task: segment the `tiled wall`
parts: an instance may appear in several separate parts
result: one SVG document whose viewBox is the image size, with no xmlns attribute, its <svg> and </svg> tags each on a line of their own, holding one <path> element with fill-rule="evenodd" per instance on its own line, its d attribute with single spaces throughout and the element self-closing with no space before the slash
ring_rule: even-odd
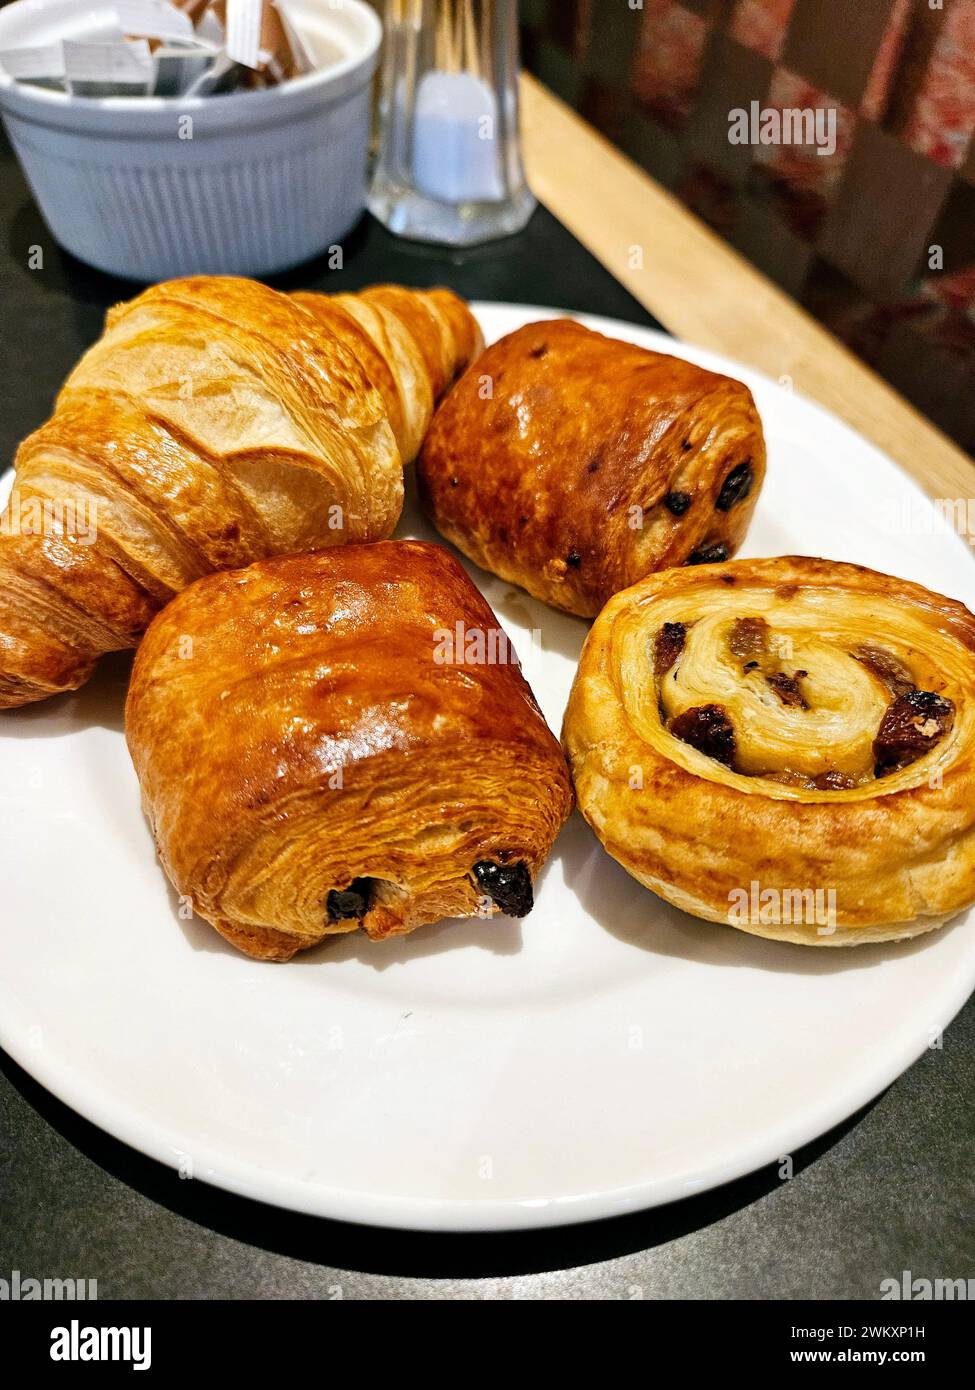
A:
<svg viewBox="0 0 975 1390">
<path fill-rule="evenodd" d="M 641 0 L 520 0 L 523 63 L 796 298 L 972 453 L 975 443 L 975 0 Z M 836 152 L 823 157 L 809 144 L 731 144 L 728 113 L 755 100 L 762 108 L 835 109 Z"/>
</svg>

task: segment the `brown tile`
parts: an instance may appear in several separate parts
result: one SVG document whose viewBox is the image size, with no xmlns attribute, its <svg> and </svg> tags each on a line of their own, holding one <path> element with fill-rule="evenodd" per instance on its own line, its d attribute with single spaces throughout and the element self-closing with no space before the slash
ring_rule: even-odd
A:
<svg viewBox="0 0 975 1390">
<path fill-rule="evenodd" d="M 625 153 L 637 162 L 658 182 L 668 188 L 673 188 L 683 174 L 685 163 L 683 148 L 680 139 L 663 125 L 638 111 L 631 111 L 623 124 L 620 143 Z"/>
<path fill-rule="evenodd" d="M 874 363 L 890 330 L 890 318 L 875 301 L 841 272 L 818 256 L 809 269 L 799 297 L 801 304 L 842 341 L 866 361 Z"/>
<path fill-rule="evenodd" d="M 738 187 L 719 172 L 703 163 L 689 165 L 674 190 L 687 207 L 722 236 L 729 239 L 735 230 L 744 195 Z"/>
<path fill-rule="evenodd" d="M 586 57 L 586 70 L 609 85 L 621 84 L 632 72 L 639 43 L 643 12 L 623 3 L 606 4 L 604 0 L 595 0 L 592 11 Z"/>
<path fill-rule="evenodd" d="M 892 342 L 914 339 L 917 353 L 932 348 L 966 361 L 975 371 L 975 324 L 968 320 L 962 307 L 954 304 L 950 293 L 943 297 L 931 291 L 934 280 L 880 301 L 873 300 L 839 272 L 820 259 L 811 271 L 803 291 L 803 304 L 867 362 L 880 368 Z M 937 288 L 947 287 L 947 281 L 940 281 Z"/>
<path fill-rule="evenodd" d="M 546 0 L 519 0 L 518 7 L 518 15 L 520 24 L 534 28 L 542 26 L 545 20 L 547 9 Z"/>
<path fill-rule="evenodd" d="M 628 106 L 627 95 L 618 88 L 608 86 L 590 77 L 584 79 L 577 107 L 581 115 L 611 140 L 618 141 Z"/>
<path fill-rule="evenodd" d="M 583 84 L 581 67 L 561 48 L 547 39 L 543 39 L 537 43 L 535 60 L 532 69 L 543 83 L 565 102 L 572 106 L 578 106 Z"/>
<path fill-rule="evenodd" d="M 725 176 L 741 184 L 747 180 L 753 156 L 752 146 L 731 144 L 729 140 L 729 113 L 736 108 L 748 109 L 751 100 L 765 101 L 771 81 L 773 66 L 768 59 L 740 45 L 720 31 L 714 30 L 704 54 L 697 105 L 688 123 L 686 144 L 688 151 L 717 169 Z"/>
<path fill-rule="evenodd" d="M 951 180 L 950 172 L 908 149 L 896 138 L 865 123 L 857 129 L 839 192 L 827 217 L 819 243 L 821 254 L 867 291 L 876 294 L 895 293 L 908 282 L 943 203 Z"/>
<path fill-rule="evenodd" d="M 934 343 L 908 323 L 896 325 L 887 339 L 875 364 L 878 371 L 963 448 L 970 453 L 975 452 L 975 366 L 970 356 L 966 357 Z"/>
<path fill-rule="evenodd" d="M 683 7 L 699 15 L 710 22 L 716 22 L 726 23 L 734 0 L 679 0 Z"/>
<path fill-rule="evenodd" d="M 756 165 L 747 186 L 751 202 L 774 210 L 798 241 L 805 244 L 812 250 L 829 208 L 820 191 L 766 165 Z"/>
<path fill-rule="evenodd" d="M 788 29 L 782 59 L 786 66 L 835 96 L 846 105 L 855 109 L 859 108 L 883 36 L 894 7 L 894 0 L 829 0 L 797 0 Z"/>
<path fill-rule="evenodd" d="M 910 121 L 944 28 L 946 13 L 944 9 L 931 9 L 927 3 L 919 3 L 915 0 L 906 22 L 904 39 L 895 77 L 891 84 L 882 124 L 895 133 L 901 133 Z"/>
<path fill-rule="evenodd" d="M 778 215 L 775 210 L 748 197 L 742 203 L 736 225 L 730 238 L 732 245 L 768 276 L 795 298 L 799 296 L 814 255 L 812 247 L 796 236 L 788 225 Z"/>
<path fill-rule="evenodd" d="M 522 23 L 519 27 L 520 60 L 523 68 L 531 72 L 537 71 L 540 42 L 538 32 L 534 27 Z"/>
<path fill-rule="evenodd" d="M 877 50 L 861 103 L 861 113 L 876 124 L 883 124 L 894 93 L 898 88 L 908 49 L 908 43 L 912 27 L 916 0 L 894 0 L 894 6 Z"/>
<path fill-rule="evenodd" d="M 587 44 L 591 18 L 592 0 L 549 0 L 545 26 L 549 38 L 580 60 L 584 55 Z"/>
<path fill-rule="evenodd" d="M 929 246 L 941 246 L 943 254 L 943 275 L 948 276 L 954 275 L 975 263 L 975 186 L 961 179 L 955 179 L 951 185 L 948 195 L 930 235 L 925 238 L 921 254 L 920 274 L 923 279 L 932 273 L 929 267 Z"/>
</svg>

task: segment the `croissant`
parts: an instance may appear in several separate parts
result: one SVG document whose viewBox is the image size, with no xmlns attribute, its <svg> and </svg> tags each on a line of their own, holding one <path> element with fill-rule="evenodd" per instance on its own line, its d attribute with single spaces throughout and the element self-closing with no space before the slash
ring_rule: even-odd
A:
<svg viewBox="0 0 975 1390">
<path fill-rule="evenodd" d="M 272 554 L 388 537 L 399 518 L 403 495 L 402 464 L 414 458 L 438 398 L 481 345 L 480 330 L 465 305 L 446 289 L 421 292 L 383 285 L 356 295 L 283 294 L 244 278 L 198 277 L 160 284 L 108 312 L 104 335 L 81 359 L 58 396 L 54 415 L 17 450 L 14 492 L 0 522 L 0 708 L 21 705 L 83 684 L 102 653 L 134 646 L 155 612 L 187 584 L 209 572 L 242 566 Z"/>
<path fill-rule="evenodd" d="M 795 557 L 737 562 L 658 574 L 613 597 L 591 628 L 566 710 L 563 735 L 581 811 L 609 853 L 646 887 L 696 916 L 781 940 L 831 946 L 905 938 L 934 928 L 975 901 L 975 617 L 961 604 L 904 581 L 848 564 Z"/>
<path fill-rule="evenodd" d="M 458 563 L 444 548 L 420 542 L 381 542 L 262 561 L 242 571 L 212 575 L 190 586 L 153 621 L 137 653 L 126 708 L 126 735 L 161 862 L 177 891 L 228 940 L 252 957 L 281 961 L 333 934 L 362 928 L 376 940 L 448 917 L 523 915 L 533 906 L 532 883 L 573 803 L 567 768 L 495 616 Z"/>
<path fill-rule="evenodd" d="M 421 499 L 438 531 L 473 561 L 557 608 L 593 617 L 612 594 L 660 568 L 728 559 L 743 540 L 764 476 L 765 452 L 761 424 L 749 390 L 743 384 L 678 359 L 605 337 L 569 319 L 527 325 L 494 344 L 470 368 L 438 409 L 417 465 Z"/>
</svg>

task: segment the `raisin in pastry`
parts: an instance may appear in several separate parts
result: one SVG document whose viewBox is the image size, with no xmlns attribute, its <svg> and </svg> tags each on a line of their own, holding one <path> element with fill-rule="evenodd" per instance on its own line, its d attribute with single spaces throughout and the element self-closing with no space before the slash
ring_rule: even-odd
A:
<svg viewBox="0 0 975 1390">
<path fill-rule="evenodd" d="M 844 945 L 903 938 L 933 929 L 975 901 L 975 617 L 961 604 L 904 581 L 851 565 L 807 558 L 788 557 L 668 570 L 617 594 L 599 615 L 587 640 L 565 717 L 563 736 L 581 811 L 607 850 L 643 885 L 697 916 L 773 938 L 816 945 Z"/>
<path fill-rule="evenodd" d="M 473 561 L 559 609 L 584 616 L 594 616 L 611 595 L 652 572 L 672 566 L 713 564 L 728 560 L 744 539 L 765 473 L 765 451 L 761 423 L 747 386 L 682 360 L 603 336 L 569 319 L 528 325 L 497 342 L 475 361 L 439 408 L 417 464 L 421 497 L 437 529 Z"/>
<path fill-rule="evenodd" d="M 126 735 L 163 867 L 180 895 L 234 945 L 255 958 L 283 960 L 333 934 L 363 928 L 373 940 L 400 934 L 446 917 L 524 915 L 532 908 L 532 884 L 573 804 L 568 770 L 495 617 L 457 561 L 443 547 L 417 542 L 382 542 L 263 561 L 245 569 L 204 578 L 185 590 L 154 620 L 137 654 L 126 710 Z"/>
</svg>

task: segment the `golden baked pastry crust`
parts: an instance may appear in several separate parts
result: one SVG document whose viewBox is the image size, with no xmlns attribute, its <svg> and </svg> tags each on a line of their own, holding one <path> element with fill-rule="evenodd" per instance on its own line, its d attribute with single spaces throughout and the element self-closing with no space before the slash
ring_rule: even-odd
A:
<svg viewBox="0 0 975 1390">
<path fill-rule="evenodd" d="M 476 360 L 439 407 L 417 463 L 421 497 L 438 531 L 473 561 L 559 609 L 592 617 L 612 594 L 650 573 L 710 552 L 726 559 L 742 542 L 764 477 L 765 453 L 761 424 L 749 390 L 741 383 L 678 359 L 600 335 L 569 319 L 529 324 L 494 344 Z"/>
<path fill-rule="evenodd" d="M 268 555 L 388 537 L 399 519 L 403 496 L 402 465 L 414 457 L 440 395 L 481 346 L 480 330 L 464 304 L 445 289 L 423 292 L 382 285 L 353 296 L 284 295 L 254 281 L 229 277 L 196 277 L 159 284 L 108 312 L 104 335 L 81 359 L 63 386 L 53 416 L 18 449 L 14 493 L 0 528 L 0 708 L 20 705 L 83 684 L 101 653 L 135 645 L 151 616 L 179 590 L 206 573 L 245 565 Z M 40 508 L 48 519 L 38 534 Z"/>
<path fill-rule="evenodd" d="M 456 560 L 444 548 L 417 542 L 383 542 L 261 562 L 244 570 L 205 578 L 179 595 L 151 624 L 136 657 L 126 709 L 126 735 L 162 864 L 178 892 L 240 950 L 264 959 L 283 960 L 330 934 L 358 928 L 358 918 L 328 919 L 329 895 L 370 879 L 364 927 L 377 940 L 447 917 L 474 915 L 490 906 L 473 868 L 486 862 L 533 881 L 573 803 L 568 768 L 516 663 L 444 659 L 462 654 L 461 644 L 445 645 L 445 634 L 502 634 L 496 618 Z"/>
<path fill-rule="evenodd" d="M 932 929 L 975 901 L 975 618 L 963 605 L 910 583 L 856 566 L 809 558 L 788 557 L 666 571 L 617 594 L 598 617 L 587 639 L 565 716 L 563 738 L 581 811 L 609 853 L 643 884 L 686 912 L 766 936 L 814 945 L 845 945 L 907 937 Z M 725 713 L 682 725 L 683 739 L 671 732 L 675 720 L 710 707 Z M 749 622 L 762 645 L 749 649 Z"/>
</svg>

